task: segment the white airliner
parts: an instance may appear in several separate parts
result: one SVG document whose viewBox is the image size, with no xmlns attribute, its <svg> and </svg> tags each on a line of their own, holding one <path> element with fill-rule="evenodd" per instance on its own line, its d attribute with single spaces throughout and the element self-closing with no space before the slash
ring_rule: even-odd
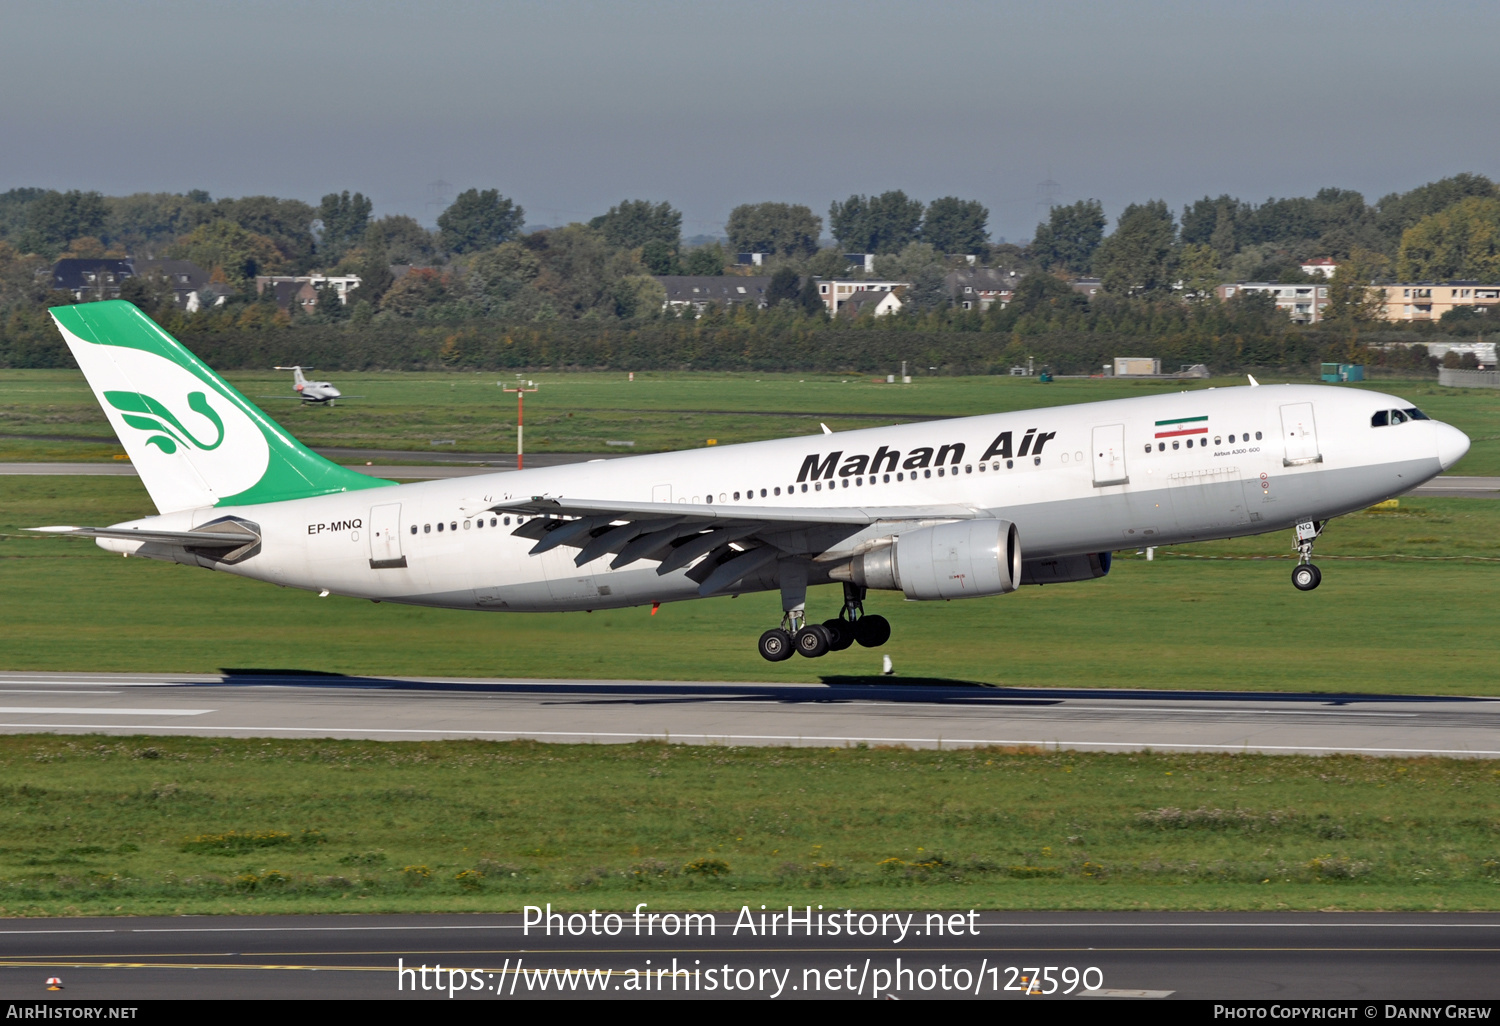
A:
<svg viewBox="0 0 1500 1026">
<path fill-rule="evenodd" d="M 1108 574 L 1111 551 L 1293 529 L 1300 558 L 1292 573 L 1295 587 L 1311 591 L 1322 577 L 1310 555 L 1326 520 L 1405 492 L 1455 464 L 1469 448 L 1468 437 L 1395 396 L 1338 387 L 1282 385 L 1210 389 L 402 485 L 348 471 L 310 452 L 130 303 L 110 301 L 57 308 L 51 312 L 161 514 L 108 527 L 43 527 L 35 530 L 92 537 L 107 550 L 208 568 L 323 593 L 440 607 L 507 611 L 588 610 L 780 589 L 783 621 L 760 636 L 759 650 L 770 661 L 887 641 L 891 625 L 861 607 L 868 588 L 895 590 L 916 601 L 1003 595 L 1022 585 L 1083 581 Z M 808 586 L 842 582 L 838 614 L 816 624 L 805 613 Z"/>
</svg>

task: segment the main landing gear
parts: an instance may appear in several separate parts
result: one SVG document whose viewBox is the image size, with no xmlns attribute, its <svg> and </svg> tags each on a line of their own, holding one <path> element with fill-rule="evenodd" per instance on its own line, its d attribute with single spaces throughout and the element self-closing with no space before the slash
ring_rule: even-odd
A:
<svg viewBox="0 0 1500 1026">
<path fill-rule="evenodd" d="M 784 612 L 782 625 L 761 635 L 758 647 L 763 658 L 775 662 L 787 659 L 795 652 L 809 658 L 818 658 L 832 651 L 841 651 L 856 643 L 867 648 L 877 647 L 889 641 L 891 630 L 889 621 L 880 615 L 866 615 L 863 611 L 864 588 L 850 583 L 844 583 L 844 606 L 838 617 L 817 624 L 807 621 L 804 607 L 800 603 Z"/>
<path fill-rule="evenodd" d="M 1315 541 L 1326 525 L 1327 521 L 1306 521 L 1298 524 L 1295 529 L 1296 537 L 1295 547 L 1299 555 L 1299 561 L 1292 571 L 1292 583 L 1299 591 L 1310 591 L 1316 589 L 1321 582 L 1322 575 L 1320 570 L 1311 560 Z"/>
</svg>

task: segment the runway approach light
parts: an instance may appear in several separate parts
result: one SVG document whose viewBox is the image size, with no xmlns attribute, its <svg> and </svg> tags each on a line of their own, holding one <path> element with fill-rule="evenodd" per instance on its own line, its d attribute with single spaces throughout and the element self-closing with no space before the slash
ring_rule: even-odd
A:
<svg viewBox="0 0 1500 1026">
<path fill-rule="evenodd" d="M 57 977 L 51 977 L 46 980 L 47 986 L 46 990 L 53 991 L 60 991 L 63 989 L 61 980 Z"/>
</svg>

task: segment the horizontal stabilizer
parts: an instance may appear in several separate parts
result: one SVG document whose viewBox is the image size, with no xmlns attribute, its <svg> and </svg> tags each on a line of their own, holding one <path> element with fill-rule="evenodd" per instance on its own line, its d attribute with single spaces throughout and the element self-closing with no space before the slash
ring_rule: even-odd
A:
<svg viewBox="0 0 1500 1026">
<path fill-rule="evenodd" d="M 175 531 L 129 528 L 108 528 L 73 526 L 43 526 L 24 530 L 43 533 L 58 534 L 80 537 L 103 538 L 185 546 L 200 548 L 237 548 L 258 539 L 258 535 L 248 531 Z"/>
</svg>

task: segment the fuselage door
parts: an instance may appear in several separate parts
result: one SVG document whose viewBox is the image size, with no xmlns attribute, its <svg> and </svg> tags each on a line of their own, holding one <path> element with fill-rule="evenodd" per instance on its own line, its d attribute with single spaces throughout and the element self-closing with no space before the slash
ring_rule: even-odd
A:
<svg viewBox="0 0 1500 1026">
<path fill-rule="evenodd" d="M 400 521 L 400 503 L 376 506 L 371 509 L 369 530 L 370 548 L 370 565 L 371 569 L 404 568 L 408 564 L 401 550 Z"/>
<path fill-rule="evenodd" d="M 1093 486 L 1098 487 L 1127 484 L 1129 480 L 1126 467 L 1124 443 L 1124 425 L 1097 426 L 1093 430 Z"/>
<path fill-rule="evenodd" d="M 1312 403 L 1300 403 L 1284 405 L 1280 407 L 1285 449 L 1284 466 L 1294 466 L 1322 462 L 1317 440 Z"/>
<path fill-rule="evenodd" d="M 659 503 L 668 503 L 672 502 L 672 486 L 669 484 L 659 484 L 653 486 L 653 494 L 652 501 Z"/>
</svg>

